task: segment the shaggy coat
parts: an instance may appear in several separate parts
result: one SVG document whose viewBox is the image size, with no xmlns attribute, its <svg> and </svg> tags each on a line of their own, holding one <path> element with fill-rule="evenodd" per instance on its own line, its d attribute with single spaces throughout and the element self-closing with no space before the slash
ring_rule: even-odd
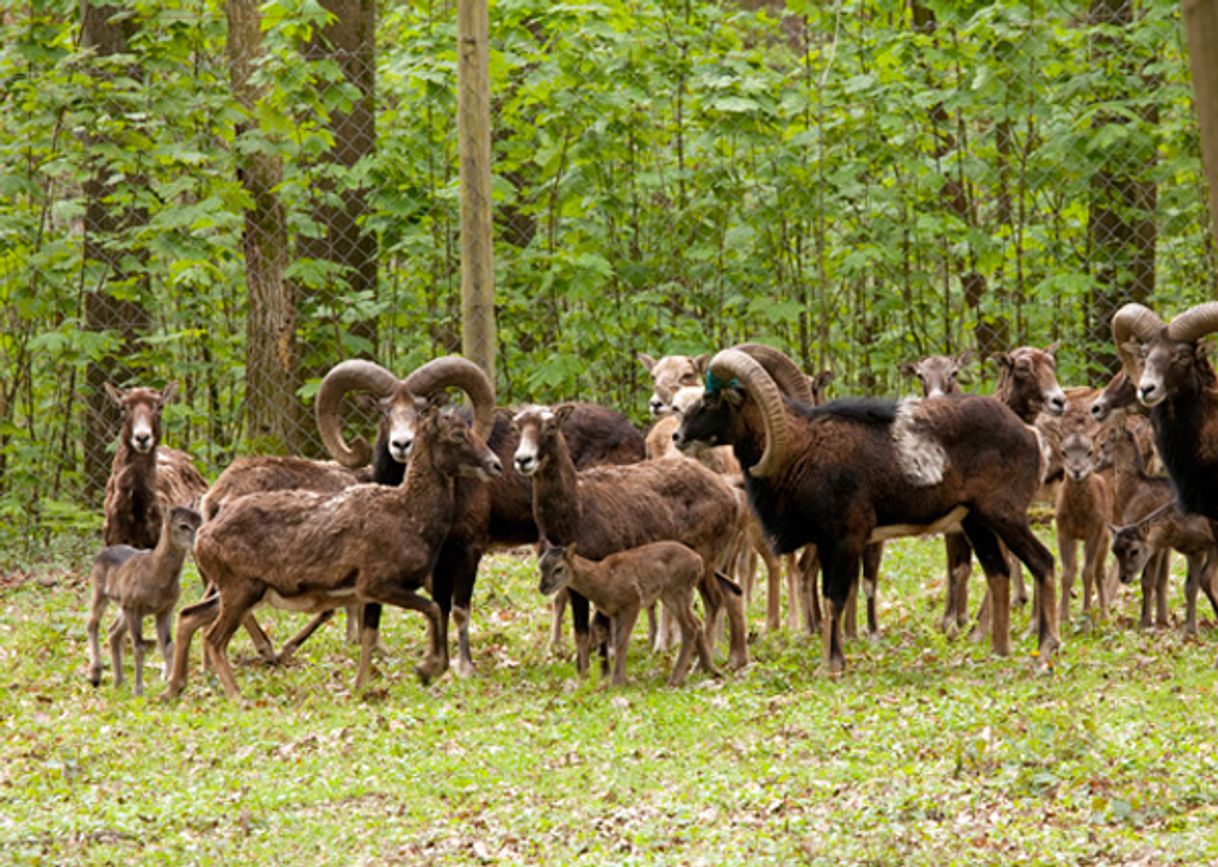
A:
<svg viewBox="0 0 1218 867">
<path fill-rule="evenodd" d="M 154 549 L 160 537 L 163 515 L 172 506 L 196 507 L 208 486 L 186 453 L 160 445 L 162 409 L 176 395 L 176 384 L 170 383 L 162 391 L 146 388 L 118 389 L 107 383 L 107 392 L 122 412 L 121 430 L 105 493 L 103 540 L 106 545 L 127 545 L 140 549 Z"/>
</svg>

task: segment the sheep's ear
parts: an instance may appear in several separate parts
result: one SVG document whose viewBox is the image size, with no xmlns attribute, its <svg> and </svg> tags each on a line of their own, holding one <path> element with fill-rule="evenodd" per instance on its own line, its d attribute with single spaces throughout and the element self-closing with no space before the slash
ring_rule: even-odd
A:
<svg viewBox="0 0 1218 867">
<path fill-rule="evenodd" d="M 955 363 L 958 368 L 962 368 L 972 363 L 976 355 L 975 351 L 971 349 L 968 349 L 956 356 Z"/>
<path fill-rule="evenodd" d="M 906 376 L 913 377 L 917 376 L 917 370 L 916 363 L 912 362 L 904 362 L 899 366 L 900 373 Z"/>
<path fill-rule="evenodd" d="M 174 399 L 177 393 L 178 385 L 176 381 L 170 381 L 161 391 L 159 401 L 160 406 L 164 407 Z"/>
<path fill-rule="evenodd" d="M 107 394 L 115 404 L 121 406 L 124 396 L 124 392 L 109 382 L 105 382 L 104 387 Z"/>
<path fill-rule="evenodd" d="M 1060 347 L 1060 341 L 1055 341 L 1048 346 L 1044 348 L 1044 352 L 1054 357 L 1058 351 Z"/>
<path fill-rule="evenodd" d="M 1111 523 L 1105 522 L 1108 530 L 1113 537 L 1117 536 L 1121 528 Z"/>
<path fill-rule="evenodd" d="M 567 544 L 564 548 L 564 556 L 568 558 L 572 558 L 576 555 L 577 549 L 577 543 L 573 541 Z"/>
<path fill-rule="evenodd" d="M 556 420 L 559 425 L 564 424 L 576 408 L 576 404 L 568 402 L 554 407 L 553 412 Z"/>
<path fill-rule="evenodd" d="M 991 355 L 989 359 L 1002 369 L 1007 370 L 1011 369 L 1012 363 L 1011 358 L 1009 354 L 1005 352 L 999 352 Z"/>
<path fill-rule="evenodd" d="M 693 365 L 700 375 L 704 375 L 713 356 L 713 353 L 703 353 L 693 358 Z"/>
<path fill-rule="evenodd" d="M 834 381 L 836 377 L 835 371 L 830 369 L 824 369 L 815 378 L 816 382 L 822 390 Z"/>
<path fill-rule="evenodd" d="M 656 364 L 656 360 L 646 353 L 638 352 L 636 354 L 636 358 L 649 373 L 653 370 Z"/>
</svg>

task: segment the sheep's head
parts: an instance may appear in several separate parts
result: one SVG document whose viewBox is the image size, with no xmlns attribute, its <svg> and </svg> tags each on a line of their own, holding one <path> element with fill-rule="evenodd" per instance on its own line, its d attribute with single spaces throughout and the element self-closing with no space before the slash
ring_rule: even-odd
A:
<svg viewBox="0 0 1218 867">
<path fill-rule="evenodd" d="M 1113 412 L 1137 405 L 1137 395 L 1134 382 L 1125 370 L 1121 369 L 1113 377 L 1092 403 L 1090 410 L 1091 418 L 1097 422 L 1105 422 Z"/>
<path fill-rule="evenodd" d="M 638 353 L 637 358 L 653 378 L 653 393 L 649 400 L 649 409 L 653 417 L 659 418 L 671 412 L 673 395 L 680 388 L 699 384 L 709 355 L 694 356 L 665 356 L 657 360 L 644 353 Z"/>
<path fill-rule="evenodd" d="M 1042 350 L 1034 347 L 1020 347 L 1008 353 L 998 353 L 993 356 L 1000 369 L 998 392 L 1007 394 L 1010 405 L 1028 407 L 1033 416 L 1042 410 L 1054 415 L 1060 415 L 1065 411 L 1067 403 L 1066 395 L 1058 383 L 1055 372 L 1058 343 L 1054 343 Z"/>
<path fill-rule="evenodd" d="M 540 580 L 538 590 L 544 595 L 552 595 L 567 585 L 571 580 L 574 569 L 573 560 L 576 549 L 575 543 L 564 545 L 553 545 L 547 540 L 543 540 L 539 563 Z"/>
<path fill-rule="evenodd" d="M 170 533 L 170 537 L 175 547 L 188 550 L 193 548 L 196 534 L 203 522 L 202 516 L 190 507 L 176 506 L 170 510 L 169 514 L 165 519 L 165 530 Z"/>
<path fill-rule="evenodd" d="M 1076 482 L 1081 482 L 1092 472 L 1095 467 L 1097 459 L 1097 452 L 1094 441 L 1087 433 L 1081 430 L 1074 430 L 1066 435 L 1061 446 L 1061 457 L 1064 471 L 1070 479 Z"/>
<path fill-rule="evenodd" d="M 1149 536 L 1150 523 L 1147 519 L 1139 523 L 1123 527 L 1108 525 L 1112 536 L 1112 551 L 1118 562 L 1120 581 L 1125 584 L 1131 584 L 1141 573 L 1153 552 L 1148 540 Z"/>
<path fill-rule="evenodd" d="M 1128 378 L 1136 381 L 1137 398 L 1145 406 L 1152 407 L 1182 391 L 1197 391 L 1214 386 L 1215 375 L 1200 340 L 1208 334 L 1218 330 L 1218 302 L 1209 302 L 1196 306 L 1175 317 L 1170 323 L 1165 323 L 1147 308 L 1139 304 L 1125 304 L 1114 316 L 1112 324 L 1114 340 Z"/>
<path fill-rule="evenodd" d="M 927 356 L 915 362 L 906 362 L 901 365 L 900 370 L 903 375 L 917 378 L 920 382 L 924 397 L 930 398 L 959 392 L 958 376 L 960 372 L 971 360 L 973 356 L 972 350 L 968 350 L 958 356 L 937 355 Z"/>
<path fill-rule="evenodd" d="M 161 411 L 176 396 L 177 382 L 170 382 L 161 390 L 139 387 L 123 390 L 108 383 L 104 384 L 107 394 L 122 412 L 122 427 L 121 438 L 138 454 L 148 454 L 157 447 L 161 434 Z"/>
<path fill-rule="evenodd" d="M 517 471 L 526 476 L 532 476 L 540 470 L 548 457 L 554 438 L 561 435 L 561 428 L 575 408 L 574 404 L 567 403 L 550 408 L 543 406 L 532 406 L 522 409 L 512 418 L 512 430 L 520 437 L 513 458 Z"/>
<path fill-rule="evenodd" d="M 708 366 L 705 390 L 701 398 L 684 412 L 681 423 L 673 434 L 674 444 L 683 451 L 745 441 L 749 430 L 755 430 L 759 422 L 764 427 L 765 441 L 761 457 L 746 471 L 758 478 L 773 475 L 785 460 L 789 441 L 789 430 L 779 380 L 798 390 L 802 382 L 801 400 L 808 390 L 807 380 L 792 362 L 774 351 L 758 352 L 755 346 L 748 344 L 717 353 Z M 759 420 L 749 414 L 759 414 Z"/>
<path fill-rule="evenodd" d="M 465 391 L 474 406 L 474 426 L 480 438 L 488 436 L 493 422 L 494 394 L 490 382 L 477 366 L 462 358 L 451 356 L 430 361 L 401 380 L 380 365 L 361 359 L 346 360 L 332 368 L 323 379 L 317 395 L 315 410 L 319 432 L 330 453 L 340 463 L 350 468 L 363 467 L 371 458 L 371 449 L 364 437 L 357 437 L 350 445 L 343 438 L 341 408 L 343 396 L 350 391 L 360 390 L 369 392 L 377 398 L 381 416 L 380 430 L 392 459 L 406 463 L 418 432 L 420 398 L 450 387 Z"/>
<path fill-rule="evenodd" d="M 502 474 L 502 465 L 497 456 L 459 414 L 446 408 L 447 396 L 444 392 L 437 392 L 426 398 L 416 398 L 418 443 L 425 443 L 437 468 L 445 475 L 489 480 Z"/>
</svg>

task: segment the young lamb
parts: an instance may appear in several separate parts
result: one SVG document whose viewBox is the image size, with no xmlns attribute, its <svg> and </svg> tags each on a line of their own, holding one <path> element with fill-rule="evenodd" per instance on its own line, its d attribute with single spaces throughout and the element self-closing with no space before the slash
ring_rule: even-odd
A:
<svg viewBox="0 0 1218 867">
<path fill-rule="evenodd" d="M 134 694 L 143 695 L 144 643 L 142 637 L 142 619 L 150 614 L 154 619 L 157 639 L 164 663 L 163 673 L 167 678 L 171 661 L 170 621 L 180 592 L 180 576 L 186 553 L 193 545 L 196 532 L 203 522 L 200 514 L 187 507 L 173 507 L 163 522 L 157 546 L 150 550 L 140 550 L 127 545 L 106 546 L 95 559 L 92 570 L 93 591 L 87 628 L 90 656 L 89 680 L 94 687 L 100 683 L 102 663 L 99 641 L 99 625 L 108 603 L 114 601 L 122 610 L 109 631 L 109 642 L 116 686 L 122 684 L 121 649 L 124 634 L 130 632 L 134 646 L 135 674 Z"/>
<path fill-rule="evenodd" d="M 671 687 L 684 683 L 695 650 L 704 669 L 718 678 L 719 674 L 713 663 L 707 638 L 692 609 L 692 593 L 704 575 L 703 557 L 683 544 L 673 541 L 654 542 L 610 555 L 597 562 L 577 555 L 575 543 L 557 547 L 545 540 L 540 560 L 540 592 L 549 596 L 566 586 L 588 598 L 599 611 L 610 618 L 610 643 L 613 650 L 613 685 L 626 683 L 626 659 L 631 633 L 640 612 L 658 601 L 677 619 L 682 635 L 681 647 L 668 681 Z"/>
</svg>

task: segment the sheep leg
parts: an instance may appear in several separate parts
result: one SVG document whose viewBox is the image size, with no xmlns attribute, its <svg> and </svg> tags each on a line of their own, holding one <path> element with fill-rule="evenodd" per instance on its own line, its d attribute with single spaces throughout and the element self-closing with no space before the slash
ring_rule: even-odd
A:
<svg viewBox="0 0 1218 867">
<path fill-rule="evenodd" d="M 1156 613 L 1156 625 L 1160 628 L 1166 628 L 1170 626 L 1170 619 L 1168 609 L 1168 594 L 1170 574 L 1170 551 L 1165 551 L 1162 565 L 1157 574 L 1154 589 Z"/>
<path fill-rule="evenodd" d="M 950 531 L 944 534 L 947 574 L 945 607 L 943 616 L 940 622 L 940 628 L 949 637 L 955 637 L 959 628 L 963 627 L 967 621 L 967 585 L 968 573 L 960 574 L 960 566 L 971 564 L 971 549 L 962 533 L 954 531 Z M 964 586 L 965 601 L 963 614 L 960 609 L 961 589 L 959 585 L 961 580 L 965 581 Z M 965 551 L 961 557 L 962 546 Z"/>
<path fill-rule="evenodd" d="M 826 609 L 822 627 L 822 671 L 833 677 L 845 671 L 845 659 L 843 650 L 841 621 L 853 585 L 857 582 L 863 545 L 850 549 L 847 542 L 840 542 L 831 548 L 822 548 L 820 554 L 822 562 Z"/>
<path fill-rule="evenodd" d="M 1205 556 L 1205 560 L 1200 573 L 1200 587 L 1207 597 L 1216 616 L 1218 616 L 1218 597 L 1216 597 L 1214 584 L 1215 568 L 1218 564 L 1218 558 L 1214 549 L 1210 549 Z"/>
<path fill-rule="evenodd" d="M 1070 623 L 1070 602 L 1073 586 L 1078 569 L 1077 560 L 1077 547 L 1076 542 L 1073 538 L 1069 538 L 1059 527 L 1057 534 L 1057 541 L 1059 556 L 1062 565 L 1061 572 L 1061 597 L 1059 617 L 1059 621 L 1063 623 Z M 1086 567 L 1087 561 L 1085 552 L 1084 567 L 1084 584 L 1086 584 Z M 1087 607 L 1087 593 L 1085 588 L 1084 593 L 1084 611 Z"/>
<path fill-rule="evenodd" d="M 172 672 L 164 694 L 165 699 L 174 699 L 180 694 L 186 683 L 188 673 L 190 644 L 194 634 L 199 628 L 214 621 L 219 612 L 219 595 L 213 595 L 200 602 L 186 607 L 179 612 L 175 639 Z"/>
<path fill-rule="evenodd" d="M 384 580 L 364 588 L 367 595 L 379 602 L 408 610 L 420 611 L 427 619 L 429 627 L 429 652 L 415 668 L 416 674 L 425 686 L 448 669 L 446 622 L 438 603 L 392 580 Z M 366 681 L 379 622 L 374 623 L 369 619 L 362 625 L 360 666 L 355 689 L 360 689 Z"/>
<path fill-rule="evenodd" d="M 1032 572 L 1035 598 L 1040 602 L 1032 611 L 1037 620 L 1037 647 L 1040 667 L 1047 668 L 1061 645 L 1058 627 L 1056 592 L 1053 573 L 1054 561 L 1050 551 L 1035 537 L 1022 514 L 1017 516 L 1000 515 L 990 518 L 1010 553 L 1014 554 Z"/>
<path fill-rule="evenodd" d="M 726 610 L 728 622 L 729 638 L 729 654 L 728 667 L 732 670 L 740 669 L 748 665 L 747 634 L 743 595 L 736 592 L 725 592 L 720 585 L 713 567 L 704 578 L 702 583 L 708 587 L 716 621 L 722 611 Z M 707 612 L 708 625 L 711 620 L 712 607 L 708 607 Z"/>
<path fill-rule="evenodd" d="M 346 617 L 345 640 L 347 644 L 358 644 L 362 638 L 362 613 L 360 604 L 350 604 L 343 607 Z M 317 615 L 314 620 L 324 617 L 317 625 L 321 625 L 332 616 L 333 610 Z M 281 652 L 279 661 L 283 662 L 283 653 Z M 304 628 L 309 629 L 311 623 Z"/>
<path fill-rule="evenodd" d="M 1186 605 L 1186 618 L 1183 633 L 1186 637 L 1195 637 L 1198 633 L 1196 614 L 1197 598 L 1200 589 L 1203 555 L 1190 553 L 1187 557 L 1187 575 L 1185 587 Z"/>
<path fill-rule="evenodd" d="M 1107 620 L 1109 613 L 1108 589 L 1106 583 L 1105 565 L 1106 553 L 1110 544 L 1110 535 L 1105 526 L 1101 526 L 1085 544 L 1084 553 L 1084 611 L 1088 610 L 1092 587 L 1094 587 L 1101 618 Z"/>
<path fill-rule="evenodd" d="M 784 568 L 788 604 L 786 622 L 788 630 L 793 633 L 798 632 L 800 621 L 800 610 L 805 604 L 802 586 L 799 576 L 797 560 L 791 555 L 787 555 L 782 559 L 781 563 Z"/>
<path fill-rule="evenodd" d="M 227 597 L 221 594 L 218 614 L 203 636 L 204 654 L 210 653 L 210 660 L 227 695 L 232 699 L 240 699 L 240 694 L 227 653 L 227 646 L 236 631 L 248 618 L 251 609 L 262 597 L 265 588 L 261 585 L 246 584 L 233 586 Z"/>
<path fill-rule="evenodd" d="M 640 607 L 636 605 L 621 610 L 612 618 L 613 626 L 613 647 L 614 651 L 612 685 L 616 686 L 623 685 L 627 682 L 626 673 L 626 666 L 628 650 L 632 632 L 640 612 Z"/>
<path fill-rule="evenodd" d="M 858 581 L 852 583 L 846 599 L 842 617 L 844 638 L 848 640 L 857 640 L 857 609 Z"/>
<path fill-rule="evenodd" d="M 647 606 L 647 645 L 651 648 L 653 652 L 660 652 L 657 643 L 657 632 L 658 628 L 657 607 L 656 605 Z"/>
<path fill-rule="evenodd" d="M 819 551 L 815 545 L 806 545 L 798 559 L 798 572 L 801 583 L 801 593 L 804 603 L 804 615 L 805 627 L 809 635 L 817 635 L 821 630 L 821 608 L 817 584 L 820 567 Z"/>
<path fill-rule="evenodd" d="M 549 644 L 550 652 L 556 656 L 564 656 L 566 651 L 563 638 L 563 621 L 569 598 L 569 594 L 566 588 L 561 588 L 551 600 L 551 623 Z"/>
<path fill-rule="evenodd" d="M 1141 608 L 1139 624 L 1140 629 L 1148 629 L 1152 626 L 1153 590 L 1159 565 L 1159 559 L 1162 555 L 1162 551 L 1152 554 L 1143 568 L 1140 579 L 1141 595 Z"/>
<path fill-rule="evenodd" d="M 576 651 L 576 664 L 577 672 L 581 677 L 587 674 L 589 665 L 591 640 L 590 629 L 590 610 L 587 598 L 573 591 L 569 591 L 569 598 L 572 614 L 575 637 Z"/>
<path fill-rule="evenodd" d="M 241 624 L 254 644 L 256 651 L 265 663 L 269 665 L 275 665 L 279 660 L 279 655 L 275 650 L 272 642 L 255 618 L 252 613 L 247 612 L 243 618 Z M 205 666 L 207 661 L 205 656 Z"/>
<path fill-rule="evenodd" d="M 455 675 L 463 678 L 473 676 L 476 672 L 472 657 L 469 634 L 472 606 L 472 597 L 480 561 L 484 552 L 481 546 L 468 544 L 463 540 L 450 540 L 442 547 L 441 556 L 433 570 L 431 595 L 439 606 L 443 622 L 446 647 L 444 652 L 447 657 L 448 617 L 452 614 L 457 634 L 457 656 L 453 667 Z M 562 616 L 560 610 L 556 612 L 560 633 Z M 579 623 L 573 604 L 572 617 Z"/>
<path fill-rule="evenodd" d="M 867 628 L 869 640 L 874 641 L 879 638 L 877 599 L 879 569 L 883 553 L 883 543 L 868 544 L 864 549 L 862 557 L 862 584 L 866 602 Z"/>
<path fill-rule="evenodd" d="M 128 625 L 128 630 L 131 635 L 134 648 L 133 654 L 134 660 L 134 695 L 143 696 L 143 672 L 145 657 L 145 650 L 142 635 L 142 617 L 134 610 L 129 609 L 124 611 L 124 619 Z"/>
<path fill-rule="evenodd" d="M 163 664 L 162 671 L 162 680 L 167 681 L 169 677 L 172 660 L 172 643 L 171 626 L 172 608 L 156 615 L 154 619 L 154 626 Z"/>
<path fill-rule="evenodd" d="M 122 640 L 127 630 L 125 611 L 120 609 L 119 613 L 115 621 L 110 626 L 108 635 L 115 686 L 121 686 L 123 679 L 121 655 Z"/>
<path fill-rule="evenodd" d="M 317 614 L 300 630 L 285 643 L 277 655 L 276 664 L 284 665 L 288 662 L 303 643 L 322 625 L 330 620 L 334 615 L 336 609 L 329 609 Z M 360 606 L 346 606 L 349 630 L 352 624 L 358 627 L 360 615 Z M 351 613 L 353 607 L 357 612 L 353 620 Z M 357 629 L 357 639 L 360 637 Z"/>
<path fill-rule="evenodd" d="M 984 628 L 990 636 L 991 652 L 999 657 L 1009 655 L 1011 647 L 1009 623 L 1010 611 L 1008 562 L 996 536 L 992 530 L 980 520 L 976 513 L 971 513 L 961 522 L 970 544 L 980 561 L 987 578 L 987 593 L 980 609 L 974 635 Z"/>
<path fill-rule="evenodd" d="M 88 645 L 90 658 L 89 681 L 92 686 L 96 687 L 100 684 L 102 666 L 99 634 L 100 624 L 108 603 L 102 587 L 95 579 L 93 587 L 89 618 L 87 624 Z"/>
</svg>

